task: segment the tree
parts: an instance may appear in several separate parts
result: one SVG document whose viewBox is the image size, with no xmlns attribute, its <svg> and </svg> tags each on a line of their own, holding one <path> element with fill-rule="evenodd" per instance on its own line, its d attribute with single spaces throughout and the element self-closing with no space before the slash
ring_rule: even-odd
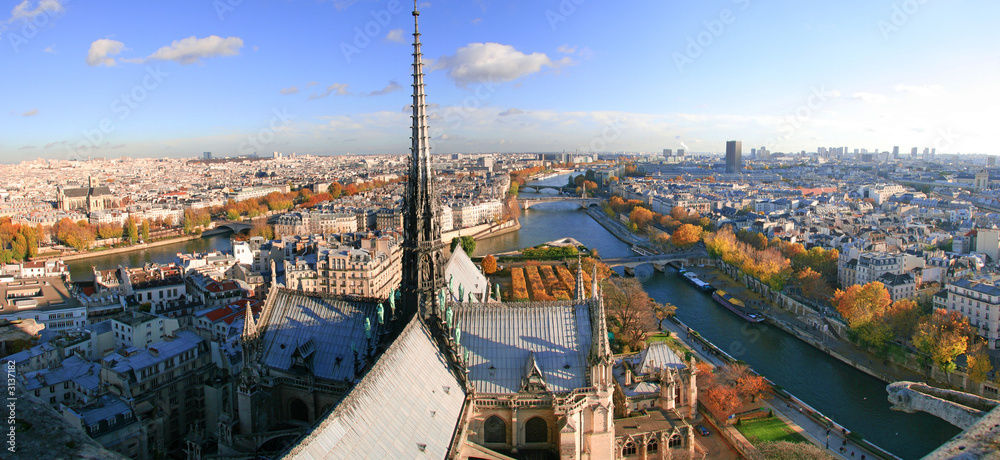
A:
<svg viewBox="0 0 1000 460">
<path fill-rule="evenodd" d="M 275 237 L 275 233 L 274 228 L 270 225 L 268 225 L 265 221 L 261 220 L 254 223 L 248 235 L 250 237 L 261 237 L 267 240 L 273 240 Z"/>
<path fill-rule="evenodd" d="M 457 247 L 461 244 L 463 250 L 467 255 L 471 255 L 475 250 L 476 246 L 476 242 L 472 236 L 453 237 L 451 244 L 450 249 L 453 253 Z"/>
<path fill-rule="evenodd" d="M 488 255 L 483 258 L 481 265 L 484 273 L 488 275 L 496 272 L 498 268 L 496 259 L 492 255 Z"/>
<path fill-rule="evenodd" d="M 519 188 L 520 186 L 518 182 L 512 181 L 509 188 L 508 194 L 515 197 L 518 196 L 519 192 Z"/>
<path fill-rule="evenodd" d="M 630 221 L 635 224 L 637 228 L 642 229 L 646 227 L 652 219 L 653 215 L 651 211 L 645 208 L 641 207 L 635 207 L 632 211 L 629 216 Z"/>
<path fill-rule="evenodd" d="M 736 389 L 728 385 L 716 385 L 709 388 L 703 392 L 706 406 L 710 408 L 723 420 L 727 419 L 737 411 L 743 404 L 743 403 Z"/>
<path fill-rule="evenodd" d="M 646 333 L 652 329 L 653 316 L 652 301 L 642 287 L 638 280 L 631 278 L 604 282 L 604 300 L 609 318 L 612 323 L 616 339 L 633 349 L 637 348 Z"/>
<path fill-rule="evenodd" d="M 124 231 L 130 244 L 136 244 L 139 238 L 139 234 L 134 217 L 130 216 L 127 220 L 124 227 Z"/>
<path fill-rule="evenodd" d="M 871 322 L 881 317 L 888 309 L 891 304 L 891 298 L 888 291 L 881 282 L 874 281 L 864 285 L 854 285 L 845 290 L 836 290 L 833 302 L 838 311 L 847 321 L 852 328 Z"/>
<path fill-rule="evenodd" d="M 678 307 L 668 302 L 661 305 L 656 303 L 653 304 L 653 308 L 658 322 L 658 330 L 662 330 L 662 322 L 666 319 L 674 316 Z"/>
<path fill-rule="evenodd" d="M 140 230 L 141 236 L 143 241 L 149 242 L 150 236 L 150 224 L 148 219 L 143 219 Z"/>
<path fill-rule="evenodd" d="M 913 343 L 916 348 L 925 353 L 946 372 L 950 372 L 955 369 L 954 359 L 966 351 L 968 346 L 968 337 L 971 333 L 971 327 L 967 317 L 956 311 L 948 311 L 944 309 L 936 309 L 932 315 L 921 320 L 913 337 Z"/>
<path fill-rule="evenodd" d="M 892 330 L 894 337 L 908 338 L 912 337 L 920 320 L 923 313 L 921 308 L 915 301 L 908 299 L 902 299 L 893 303 L 885 315 L 888 323 Z"/>
<path fill-rule="evenodd" d="M 333 182 L 328 188 L 328 192 L 330 196 L 334 199 L 339 198 L 343 192 L 343 186 L 337 182 Z"/>
<path fill-rule="evenodd" d="M 702 228 L 691 224 L 682 224 L 671 236 L 671 240 L 674 245 L 681 248 L 688 247 L 700 241 L 702 232 Z"/>
<path fill-rule="evenodd" d="M 989 374 L 993 369 L 988 352 L 987 351 L 984 342 L 980 339 L 971 345 L 966 352 L 966 364 L 967 372 L 970 378 L 977 382 L 983 382 L 987 380 Z"/>
<path fill-rule="evenodd" d="M 614 196 L 609 200 L 609 204 L 614 211 L 619 213 L 623 212 L 625 206 L 625 202 L 620 196 Z"/>
<path fill-rule="evenodd" d="M 802 291 L 803 296 L 814 301 L 821 301 L 829 299 L 832 295 L 833 291 L 819 273 L 815 271 L 809 266 L 804 269 L 796 273 L 795 278 L 796 282 Z"/>
</svg>

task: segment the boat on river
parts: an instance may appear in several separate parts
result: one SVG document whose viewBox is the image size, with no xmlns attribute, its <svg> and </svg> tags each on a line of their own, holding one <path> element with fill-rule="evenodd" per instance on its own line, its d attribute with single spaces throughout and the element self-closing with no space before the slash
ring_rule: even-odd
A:
<svg viewBox="0 0 1000 460">
<path fill-rule="evenodd" d="M 710 284 L 699 279 L 696 273 L 688 271 L 682 273 L 682 277 L 687 281 L 696 287 L 703 291 L 710 291 L 713 289 Z"/>
<path fill-rule="evenodd" d="M 716 290 L 712 296 L 714 300 L 742 318 L 748 322 L 757 323 L 764 321 L 763 315 L 748 307 L 741 301 L 725 291 L 721 290 Z"/>
</svg>

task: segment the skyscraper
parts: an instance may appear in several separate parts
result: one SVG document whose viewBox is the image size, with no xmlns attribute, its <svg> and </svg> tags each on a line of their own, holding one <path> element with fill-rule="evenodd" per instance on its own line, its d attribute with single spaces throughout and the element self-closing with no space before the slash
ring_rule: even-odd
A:
<svg viewBox="0 0 1000 460">
<path fill-rule="evenodd" d="M 438 298 L 434 295 L 444 284 L 444 267 L 447 262 L 443 254 L 444 244 L 441 239 L 441 208 L 434 190 L 434 184 L 431 169 L 427 107 L 424 89 L 423 70 L 420 35 L 417 23 L 419 12 L 414 10 L 413 15 L 415 19 L 414 44 L 412 113 L 411 152 L 406 193 L 403 206 L 403 228 L 404 232 L 403 253 L 403 270 L 401 286 L 402 301 L 405 314 L 419 314 L 425 318 L 438 316 Z"/>
<path fill-rule="evenodd" d="M 741 156 L 742 150 L 742 142 L 734 140 L 726 142 L 726 174 L 735 174 L 741 172 L 742 168 L 742 160 Z"/>
</svg>

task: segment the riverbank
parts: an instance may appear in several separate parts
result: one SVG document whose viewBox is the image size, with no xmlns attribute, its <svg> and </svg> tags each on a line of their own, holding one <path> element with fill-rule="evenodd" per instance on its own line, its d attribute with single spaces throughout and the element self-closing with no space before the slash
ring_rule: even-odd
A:
<svg viewBox="0 0 1000 460">
<path fill-rule="evenodd" d="M 638 236 L 631 232 L 623 225 L 605 214 L 601 211 L 590 209 L 586 209 L 587 214 L 618 239 L 624 242 L 634 246 L 650 245 L 649 240 Z"/>
<path fill-rule="evenodd" d="M 173 238 L 142 244 L 125 247 L 67 255 L 60 255 L 48 256 L 44 258 L 37 258 L 36 261 L 43 261 L 56 259 L 66 261 L 82 260 L 132 252 L 136 252 L 153 248 L 196 240 L 201 239 L 203 235 L 186 235 Z"/>
</svg>

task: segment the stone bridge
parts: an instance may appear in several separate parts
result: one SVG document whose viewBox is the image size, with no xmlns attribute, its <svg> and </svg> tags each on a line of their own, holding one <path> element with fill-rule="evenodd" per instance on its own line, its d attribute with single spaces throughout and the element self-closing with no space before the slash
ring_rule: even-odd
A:
<svg viewBox="0 0 1000 460">
<path fill-rule="evenodd" d="M 216 229 L 227 229 L 231 231 L 235 234 L 238 234 L 248 232 L 251 230 L 252 226 L 249 224 L 241 222 L 229 222 L 227 223 L 220 223 L 216 225 Z"/>
<path fill-rule="evenodd" d="M 652 255 L 602 259 L 603 262 L 610 267 L 624 267 L 626 274 L 633 274 L 635 268 L 641 265 L 652 265 L 655 270 L 663 272 L 666 265 L 674 262 L 689 263 L 691 259 L 707 258 L 708 254 L 703 250 L 698 250 L 678 253 Z"/>
<path fill-rule="evenodd" d="M 517 199 L 518 203 L 522 209 L 528 209 L 532 206 L 543 203 L 562 202 L 576 203 L 582 208 L 586 209 L 591 206 L 596 206 L 600 207 L 604 200 L 600 198 L 561 197 L 555 196 L 554 197 L 538 198 L 529 198 Z"/>
<path fill-rule="evenodd" d="M 530 189 L 534 192 L 538 192 L 544 189 L 550 189 L 558 191 L 562 191 L 564 189 L 562 186 L 544 185 L 529 185 L 531 184 L 520 187 L 520 190 L 526 192 Z"/>
<path fill-rule="evenodd" d="M 993 400 L 962 392 L 931 387 L 926 384 L 902 381 L 887 385 L 888 399 L 893 409 L 910 413 L 922 411 L 938 417 L 966 431 L 940 447 L 924 459 L 987 458 L 999 458 L 1000 445 L 1000 401 Z"/>
</svg>

